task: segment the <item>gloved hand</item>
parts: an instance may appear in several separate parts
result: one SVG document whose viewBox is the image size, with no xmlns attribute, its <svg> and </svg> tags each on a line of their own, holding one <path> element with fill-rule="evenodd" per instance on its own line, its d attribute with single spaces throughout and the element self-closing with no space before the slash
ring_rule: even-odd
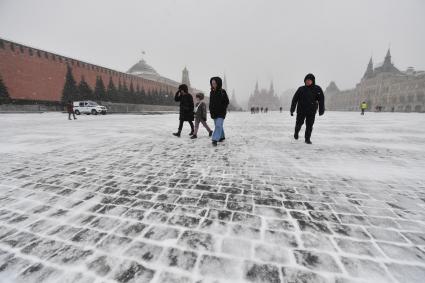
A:
<svg viewBox="0 0 425 283">
<path fill-rule="evenodd" d="M 293 112 L 291 112 L 290 115 L 293 116 L 294 116 Z"/>
</svg>

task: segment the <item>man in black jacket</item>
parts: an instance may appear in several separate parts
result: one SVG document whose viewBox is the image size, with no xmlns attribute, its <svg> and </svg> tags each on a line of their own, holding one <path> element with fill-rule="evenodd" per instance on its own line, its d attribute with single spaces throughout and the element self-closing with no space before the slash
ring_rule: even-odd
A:
<svg viewBox="0 0 425 283">
<path fill-rule="evenodd" d="M 180 85 L 176 94 L 175 95 L 175 100 L 176 102 L 180 102 L 179 120 L 179 127 L 177 132 L 172 134 L 175 136 L 180 137 L 184 121 L 188 121 L 190 125 L 191 129 L 191 131 L 189 135 L 192 135 L 194 131 L 194 127 L 193 123 L 194 117 L 194 104 L 192 95 L 188 93 L 188 89 L 187 85 L 183 84 L 181 85 Z"/>
<path fill-rule="evenodd" d="M 310 140 L 316 113 L 319 107 L 319 116 L 323 115 L 325 111 L 324 104 L 324 95 L 321 87 L 315 84 L 315 78 L 313 74 L 307 74 L 304 80 L 305 85 L 298 88 L 296 92 L 293 97 L 290 112 L 292 117 L 296 107 L 297 109 L 297 113 L 295 130 L 294 137 L 296 139 L 298 139 L 298 135 L 301 128 L 305 120 L 306 124 L 305 137 L 305 141 L 307 144 L 311 144 L 311 140 Z"/>
</svg>

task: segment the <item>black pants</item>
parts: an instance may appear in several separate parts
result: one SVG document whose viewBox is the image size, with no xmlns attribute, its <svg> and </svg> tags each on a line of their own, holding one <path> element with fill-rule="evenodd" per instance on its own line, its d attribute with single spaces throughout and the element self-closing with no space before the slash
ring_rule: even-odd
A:
<svg viewBox="0 0 425 283">
<path fill-rule="evenodd" d="M 75 113 L 73 112 L 68 112 L 69 116 L 68 117 L 69 120 L 71 120 L 71 115 L 73 115 L 73 118 L 76 119 Z"/>
<path fill-rule="evenodd" d="M 179 125 L 178 132 L 180 133 L 182 130 L 184 121 L 182 120 L 180 120 Z M 194 130 L 194 126 L 193 121 L 186 121 L 190 124 L 191 130 L 192 133 Z"/>
<path fill-rule="evenodd" d="M 295 131 L 298 134 L 301 128 L 304 123 L 304 119 L 306 123 L 305 137 L 305 140 L 310 140 L 311 134 L 312 134 L 313 126 L 315 119 L 315 113 L 297 113 Z"/>
</svg>

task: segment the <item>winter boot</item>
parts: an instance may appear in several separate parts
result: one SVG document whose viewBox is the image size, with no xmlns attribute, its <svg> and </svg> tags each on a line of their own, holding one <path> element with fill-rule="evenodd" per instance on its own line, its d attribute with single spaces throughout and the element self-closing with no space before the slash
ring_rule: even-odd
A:
<svg viewBox="0 0 425 283">
<path fill-rule="evenodd" d="M 298 132 L 295 132 L 294 135 L 295 140 L 298 140 L 299 137 Z"/>
<path fill-rule="evenodd" d="M 194 139 L 198 138 L 197 137 L 197 135 L 193 135 L 189 138 Z"/>
<path fill-rule="evenodd" d="M 180 137 L 180 132 L 179 131 L 175 133 L 173 133 L 174 136 L 179 137 Z"/>
<path fill-rule="evenodd" d="M 212 141 L 212 145 L 215 146 L 217 146 L 217 141 Z"/>
<path fill-rule="evenodd" d="M 310 139 L 306 139 L 305 142 L 307 144 L 312 144 L 311 140 Z"/>
<path fill-rule="evenodd" d="M 218 141 L 221 142 L 222 142 L 226 139 L 224 138 L 222 138 Z"/>
<path fill-rule="evenodd" d="M 209 133 L 209 137 L 211 137 L 213 133 L 213 131 L 210 131 Z"/>
</svg>

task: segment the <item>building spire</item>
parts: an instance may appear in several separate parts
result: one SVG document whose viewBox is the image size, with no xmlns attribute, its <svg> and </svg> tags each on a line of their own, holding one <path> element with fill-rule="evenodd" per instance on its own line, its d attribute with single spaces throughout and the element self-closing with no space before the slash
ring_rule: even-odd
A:
<svg viewBox="0 0 425 283">
<path fill-rule="evenodd" d="M 189 88 L 190 86 L 189 73 L 186 66 L 185 67 L 182 72 L 182 84 L 186 84 Z"/>
<path fill-rule="evenodd" d="M 274 95 L 275 91 L 274 93 L 274 86 L 273 81 L 272 79 L 270 86 L 270 90 L 269 91 L 271 95 Z"/>
<path fill-rule="evenodd" d="M 371 57 L 367 67 L 367 69 L 363 77 L 364 78 L 369 78 L 373 76 L 373 62 L 372 57 Z"/>
</svg>

